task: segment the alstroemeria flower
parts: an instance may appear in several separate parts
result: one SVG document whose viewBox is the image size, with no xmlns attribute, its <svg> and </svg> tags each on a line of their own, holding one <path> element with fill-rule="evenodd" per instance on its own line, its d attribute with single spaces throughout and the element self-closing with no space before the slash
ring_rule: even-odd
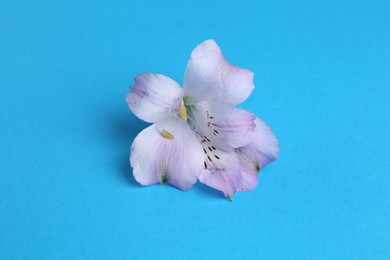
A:
<svg viewBox="0 0 390 260">
<path fill-rule="evenodd" d="M 252 113 L 235 107 L 246 99 L 254 89 L 253 78 L 253 73 L 248 70 L 239 68 L 231 64 L 224 58 L 218 45 L 212 40 L 208 40 L 197 46 L 192 53 L 185 72 L 183 88 L 173 80 L 163 75 L 147 73 L 138 75 L 135 79 L 135 83 L 126 97 L 129 107 L 136 116 L 145 121 L 153 124 L 141 132 L 135 139 L 132 145 L 130 159 L 135 179 L 143 185 L 149 185 L 157 183 L 168 183 L 183 190 L 189 189 L 198 179 L 203 183 L 224 192 L 225 196 L 231 197 L 235 192 L 250 190 L 257 184 L 257 173 L 262 166 L 276 160 L 278 153 L 278 147 L 276 139 L 269 127 Z"/>
</svg>

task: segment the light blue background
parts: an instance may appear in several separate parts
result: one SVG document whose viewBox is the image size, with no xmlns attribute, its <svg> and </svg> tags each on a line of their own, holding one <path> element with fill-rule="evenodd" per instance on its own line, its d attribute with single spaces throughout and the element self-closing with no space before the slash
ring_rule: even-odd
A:
<svg viewBox="0 0 390 260">
<path fill-rule="evenodd" d="M 390 259 L 390 117 L 390 1 L 133 1 L 21 1 L 1 0 L 0 8 L 0 259 L 149 259 L 154 258 L 191 259 Z M 198 43 L 210 38 L 215 38 L 230 62 L 254 71 L 256 88 L 252 95 L 242 106 L 252 111 L 269 123 L 279 139 L 281 152 L 279 160 L 262 171 L 258 187 L 253 192 L 236 194 L 233 204 L 223 198 L 222 194 L 199 185 L 185 193 L 168 186 L 141 187 L 134 181 L 128 161 L 129 147 L 136 134 L 147 126 L 128 111 L 124 98 L 136 74 L 147 71 L 165 74 L 180 82 L 191 51 Z"/>
</svg>

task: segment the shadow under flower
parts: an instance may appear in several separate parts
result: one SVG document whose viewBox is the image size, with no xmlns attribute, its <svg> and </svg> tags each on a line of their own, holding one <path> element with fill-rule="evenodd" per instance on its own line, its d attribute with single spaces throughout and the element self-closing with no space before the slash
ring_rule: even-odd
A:
<svg viewBox="0 0 390 260">
<path fill-rule="evenodd" d="M 219 200 L 224 199 L 223 193 L 217 190 L 203 184 L 199 182 L 197 182 L 193 187 L 200 195 L 204 197 L 211 198 Z"/>
<path fill-rule="evenodd" d="M 129 162 L 130 148 L 133 141 L 138 134 L 144 129 L 150 125 L 150 124 L 144 122 L 134 116 L 127 108 L 125 104 L 120 109 L 114 111 L 112 107 L 105 111 L 103 123 L 106 130 L 104 133 L 104 137 L 113 151 L 112 156 L 112 162 L 115 172 L 117 172 L 119 177 L 126 183 L 134 187 L 143 187 L 133 178 L 132 169 Z"/>
</svg>

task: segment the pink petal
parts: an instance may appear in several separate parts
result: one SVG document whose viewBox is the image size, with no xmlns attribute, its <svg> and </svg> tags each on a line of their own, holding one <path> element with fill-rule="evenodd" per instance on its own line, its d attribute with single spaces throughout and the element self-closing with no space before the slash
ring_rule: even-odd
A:
<svg viewBox="0 0 390 260">
<path fill-rule="evenodd" d="M 234 156 L 230 156 L 229 160 L 226 161 L 224 166 L 219 168 L 207 169 L 203 170 L 199 178 L 200 182 L 215 189 L 222 191 L 226 197 L 231 197 L 237 192 L 249 191 L 255 188 L 258 182 L 258 177 L 256 173 L 252 172 L 248 172 L 244 171 L 241 164 L 237 160 Z"/>
<path fill-rule="evenodd" d="M 256 172 L 248 172 L 244 171 L 241 162 L 234 151 L 230 152 L 224 152 L 218 151 L 218 156 L 221 160 L 216 160 L 213 157 L 211 163 L 206 159 L 207 163 L 207 167 L 201 173 L 199 179 L 202 183 L 207 185 L 215 189 L 222 191 L 226 197 L 232 197 L 235 192 L 240 192 L 252 190 L 254 188 L 255 188 L 258 182 L 258 177 Z"/>
<path fill-rule="evenodd" d="M 136 116 L 145 121 L 151 123 L 161 120 L 168 116 L 170 113 L 177 112 L 181 104 L 183 96 L 183 90 L 178 83 L 166 76 L 160 74 L 144 73 L 139 75 L 135 79 L 135 84 L 131 88 L 131 92 L 126 95 L 126 100 L 130 109 Z"/>
<path fill-rule="evenodd" d="M 261 168 L 266 165 L 276 160 L 279 154 L 278 142 L 272 130 L 265 122 L 258 118 L 256 118 L 255 122 L 256 126 L 257 136 L 253 143 L 247 146 L 236 149 L 236 152 L 239 158 L 245 172 L 251 173 L 256 172 Z"/>
<path fill-rule="evenodd" d="M 225 152 L 217 149 L 210 151 L 206 149 L 204 150 L 207 156 L 211 156 L 212 162 L 207 162 L 207 168 L 203 170 L 199 179 L 203 183 L 209 186 L 224 192 L 225 196 L 231 197 L 235 192 L 249 191 L 255 188 L 258 182 L 258 173 L 261 167 L 274 161 L 277 159 L 279 153 L 278 142 L 270 127 L 264 122 L 257 117 L 255 121 L 256 127 L 256 137 L 250 145 L 234 149 L 234 152 Z M 215 153 L 218 157 L 218 161 L 212 156 Z"/>
<path fill-rule="evenodd" d="M 248 111 L 232 107 L 226 104 L 218 102 L 202 102 L 197 104 L 191 110 L 190 119 L 191 119 L 190 123 L 194 126 L 196 132 L 202 133 L 204 137 L 203 139 L 211 143 L 218 148 L 225 151 L 231 151 L 235 148 L 241 147 L 249 144 L 256 138 L 257 134 L 255 127 L 254 121 L 257 117 L 255 115 Z"/>
<path fill-rule="evenodd" d="M 224 171 L 221 170 L 217 171 L 203 171 L 201 175 L 199 180 L 204 184 L 218 190 L 223 192 L 225 197 L 233 197 L 233 196 L 236 191 L 236 187 L 240 182 L 239 178 L 240 178 L 239 174 L 234 174 L 233 172 L 229 171 Z"/>
<path fill-rule="evenodd" d="M 239 186 L 238 184 L 237 190 L 238 192 L 242 192 L 249 191 L 253 189 L 257 186 L 258 182 L 258 175 L 255 173 L 251 173 L 247 172 L 242 169 L 241 170 L 241 180 Z"/>
<path fill-rule="evenodd" d="M 212 101 L 214 100 L 224 102 L 232 105 L 236 105 L 244 101 L 250 94 L 254 88 L 253 78 L 253 74 L 251 71 L 237 67 L 231 64 L 224 58 L 220 49 L 216 42 L 213 40 L 207 40 L 194 49 L 187 65 L 184 81 L 184 87 L 185 95 L 188 96 L 188 99 L 192 104 L 206 100 Z"/>
<path fill-rule="evenodd" d="M 231 162 L 227 162 L 226 168 L 222 169 L 207 170 L 203 170 L 199 178 L 200 182 L 215 189 L 222 191 L 226 197 L 231 197 L 237 192 L 249 191 L 255 188 L 258 182 L 258 178 L 257 174 L 250 173 L 243 171 L 239 168 L 233 167 Z"/>
<path fill-rule="evenodd" d="M 236 191 L 241 182 L 241 178 L 239 162 L 237 157 L 234 151 L 230 152 L 225 152 L 219 153 L 220 161 L 213 160 L 213 163 L 208 162 L 208 168 L 202 171 L 199 178 L 200 182 L 209 186 L 215 189 L 222 191 L 226 197 L 232 197 Z"/>
<path fill-rule="evenodd" d="M 202 148 L 199 142 L 187 124 L 182 120 L 172 118 L 161 123 L 156 123 L 142 131 L 136 138 L 132 144 L 130 160 L 132 166 L 135 179 L 140 183 L 144 185 L 150 185 L 158 182 L 163 183 L 167 182 L 176 187 L 183 190 L 188 190 L 196 181 L 204 165 L 204 156 Z M 163 136 L 162 131 L 167 131 L 173 136 L 172 140 Z"/>
</svg>

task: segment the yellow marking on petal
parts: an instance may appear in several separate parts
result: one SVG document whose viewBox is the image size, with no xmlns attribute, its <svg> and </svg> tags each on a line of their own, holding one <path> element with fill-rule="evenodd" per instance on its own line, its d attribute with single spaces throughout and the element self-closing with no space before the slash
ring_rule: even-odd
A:
<svg viewBox="0 0 390 260">
<path fill-rule="evenodd" d="M 260 173 L 261 168 L 259 167 L 261 166 L 257 165 L 255 167 L 257 173 Z"/>
<path fill-rule="evenodd" d="M 183 120 L 187 121 L 188 117 L 186 109 L 186 108 L 184 105 L 180 107 L 179 112 Z"/>
<path fill-rule="evenodd" d="M 168 138 L 166 139 L 173 140 L 174 138 L 174 137 L 171 133 L 164 129 L 163 131 L 162 129 L 161 135 L 162 133 L 163 137 Z"/>
<path fill-rule="evenodd" d="M 231 195 L 229 195 L 228 198 L 232 203 L 233 201 L 233 196 Z"/>
</svg>

